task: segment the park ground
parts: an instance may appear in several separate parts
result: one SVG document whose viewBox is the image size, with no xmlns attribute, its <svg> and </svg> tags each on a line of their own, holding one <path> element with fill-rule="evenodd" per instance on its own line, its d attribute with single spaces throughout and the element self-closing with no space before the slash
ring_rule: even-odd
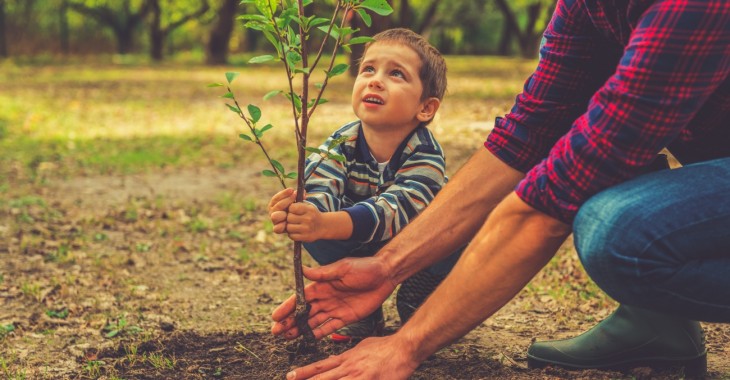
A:
<svg viewBox="0 0 730 380">
<path fill-rule="evenodd" d="M 224 81 L 225 71 L 241 71 L 233 87 L 241 104 L 256 103 L 275 127 L 266 137 L 271 151 L 290 169 L 295 164 L 287 109 L 283 100 L 261 101 L 263 94 L 286 85 L 276 67 L 204 67 L 179 63 L 154 66 L 112 59 L 79 62 L 0 62 L 0 379 L 281 379 L 289 368 L 309 362 L 314 356 L 301 354 L 296 343 L 276 339 L 269 334 L 271 310 L 292 292 L 291 243 L 272 232 L 264 210 L 269 198 L 278 189 L 276 182 L 259 174 L 266 166 L 255 146 L 236 138 L 245 125 L 225 108 L 221 90 L 205 85 Z M 414 379 L 684 379 L 682 370 L 656 371 L 642 367 L 625 372 L 544 370 L 527 370 L 525 352 L 532 340 L 571 337 L 589 328 L 612 312 L 616 304 L 599 290 L 584 273 L 569 239 L 551 262 L 507 306 L 462 339 L 438 352 L 417 370 Z M 449 57 L 449 92 L 432 129 L 445 148 L 451 175 L 480 146 L 495 116 L 505 113 L 536 62 L 512 59 Z M 330 101 L 315 114 L 310 140 L 314 146 L 333 129 L 351 119 L 348 78 L 337 77 L 326 96 Z M 706 323 L 709 379 L 730 379 L 730 326 Z M 391 299 L 385 303 L 387 329 L 394 332 L 400 324 Z M 319 356 L 339 352 L 347 347 L 322 341 Z"/>
</svg>

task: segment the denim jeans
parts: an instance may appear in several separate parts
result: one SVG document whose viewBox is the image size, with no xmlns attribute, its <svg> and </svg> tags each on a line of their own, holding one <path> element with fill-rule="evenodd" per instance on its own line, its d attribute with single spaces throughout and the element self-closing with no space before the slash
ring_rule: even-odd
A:
<svg viewBox="0 0 730 380">
<path fill-rule="evenodd" d="M 642 307 L 695 320 L 711 322 L 730 322 L 730 157 L 685 166 L 672 170 L 664 170 L 644 175 L 606 190 L 594 196 L 582 206 L 574 222 L 575 245 L 586 271 L 601 289 L 620 303 Z"/>
<path fill-rule="evenodd" d="M 347 257 L 366 257 L 375 255 L 387 242 L 365 243 L 347 240 L 321 240 L 309 243 L 303 243 L 304 247 L 314 259 L 321 265 L 326 265 Z M 454 266 L 460 256 L 463 249 L 461 249 L 446 258 L 425 269 L 435 275 L 443 276 L 447 275 Z"/>
</svg>

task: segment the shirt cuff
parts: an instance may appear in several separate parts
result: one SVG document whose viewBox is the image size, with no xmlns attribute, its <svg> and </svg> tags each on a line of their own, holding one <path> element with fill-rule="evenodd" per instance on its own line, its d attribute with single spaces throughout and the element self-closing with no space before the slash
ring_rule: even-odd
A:
<svg viewBox="0 0 730 380">
<path fill-rule="evenodd" d="M 357 204 L 354 206 L 342 209 L 350 215 L 353 225 L 353 231 L 350 239 L 361 242 L 366 242 L 370 240 L 376 225 L 376 221 L 375 217 L 369 208 L 363 205 Z"/>
</svg>

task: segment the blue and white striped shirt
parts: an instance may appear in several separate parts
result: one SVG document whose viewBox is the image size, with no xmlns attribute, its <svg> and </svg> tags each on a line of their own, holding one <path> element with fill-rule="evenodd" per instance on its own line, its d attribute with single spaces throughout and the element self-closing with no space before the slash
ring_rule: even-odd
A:
<svg viewBox="0 0 730 380">
<path fill-rule="evenodd" d="M 353 233 L 350 239 L 366 243 L 384 241 L 393 237 L 427 206 L 446 182 L 444 152 L 427 127 L 418 127 L 404 140 L 396 150 L 382 173 L 378 169 L 378 164 L 371 154 L 363 134 L 360 121 L 355 121 L 344 126 L 333 133 L 320 148 L 326 150 L 332 140 L 342 137 L 347 137 L 345 141 L 331 149 L 332 153 L 344 156 L 346 161 L 326 160 L 317 166 L 322 157 L 315 152 L 307 158 L 306 175 L 315 170 L 306 183 L 307 201 L 323 212 L 345 211 L 351 216 L 353 223 Z"/>
</svg>

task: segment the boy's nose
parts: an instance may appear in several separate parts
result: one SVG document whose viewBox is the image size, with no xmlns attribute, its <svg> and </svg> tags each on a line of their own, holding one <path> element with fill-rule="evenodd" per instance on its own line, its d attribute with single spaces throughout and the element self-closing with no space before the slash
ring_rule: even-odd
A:
<svg viewBox="0 0 730 380">
<path fill-rule="evenodd" d="M 368 84 L 369 89 L 370 88 L 383 89 L 383 85 L 382 81 L 379 78 L 375 77 L 373 78 L 371 78 Z"/>
</svg>

